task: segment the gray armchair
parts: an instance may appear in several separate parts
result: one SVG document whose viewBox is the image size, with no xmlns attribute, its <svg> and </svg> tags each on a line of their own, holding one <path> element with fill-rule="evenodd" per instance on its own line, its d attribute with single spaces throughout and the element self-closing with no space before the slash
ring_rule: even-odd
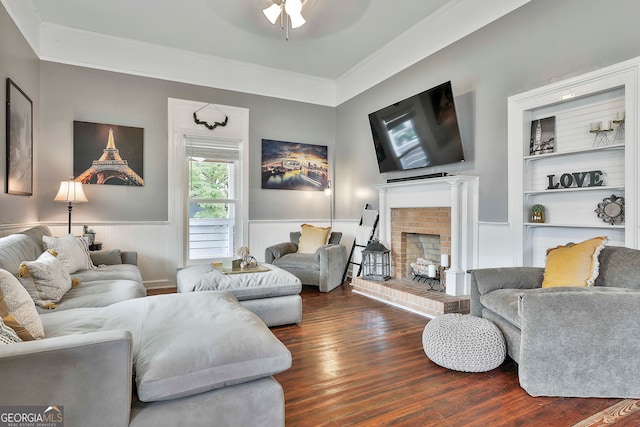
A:
<svg viewBox="0 0 640 427">
<path fill-rule="evenodd" d="M 304 285 L 318 286 L 321 292 L 329 292 L 341 284 L 344 269 L 347 262 L 347 254 L 345 246 L 340 244 L 342 232 L 332 232 L 327 245 L 321 247 L 313 254 L 297 253 L 301 232 L 290 232 L 290 242 L 279 243 L 265 249 L 265 261 L 285 270 L 299 278 Z"/>
</svg>

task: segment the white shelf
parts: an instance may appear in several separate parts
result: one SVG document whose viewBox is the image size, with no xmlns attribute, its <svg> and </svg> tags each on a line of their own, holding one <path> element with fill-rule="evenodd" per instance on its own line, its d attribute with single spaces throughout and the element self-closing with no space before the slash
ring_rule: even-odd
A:
<svg viewBox="0 0 640 427">
<path fill-rule="evenodd" d="M 612 225 L 604 223 L 600 225 L 596 224 L 565 224 L 543 223 L 524 223 L 524 226 L 530 228 L 547 227 L 576 228 L 599 229 L 625 229 L 625 225 Z"/>
<path fill-rule="evenodd" d="M 609 145 L 578 150 L 564 152 L 552 153 L 536 155 L 530 155 L 524 156 L 524 160 L 527 161 L 543 160 L 545 159 L 557 157 L 567 156 L 584 153 L 589 153 L 601 151 L 616 150 L 625 150 L 625 144 L 612 144 Z"/>
<path fill-rule="evenodd" d="M 639 247 L 640 231 L 637 209 L 640 193 L 636 173 L 640 165 L 638 146 L 640 128 L 637 124 L 640 87 L 640 57 L 618 64 L 508 97 L 509 220 L 514 244 L 514 265 L 544 266 L 546 249 L 572 241 L 582 241 L 595 232 L 612 234 L 615 244 L 635 248 Z M 531 126 L 534 121 L 554 116 L 554 144 L 558 152 L 530 155 Z M 611 225 L 594 217 L 594 209 L 606 193 L 625 196 L 625 224 Z M 614 120 L 622 111 L 627 119 L 622 134 L 615 125 L 608 141 L 615 140 L 614 144 L 594 146 L 598 135 L 588 132 L 593 122 Z M 601 171 L 597 176 L 582 176 L 572 181 L 586 185 L 596 178 L 607 184 L 602 186 L 547 189 L 549 182 L 559 183 L 563 174 L 587 174 L 592 171 Z M 532 203 L 542 203 L 546 208 L 548 223 L 528 223 L 528 214 Z"/>
<path fill-rule="evenodd" d="M 593 187 L 581 187 L 561 188 L 550 190 L 546 189 L 544 190 L 540 190 L 524 191 L 523 194 L 528 195 L 552 194 L 557 193 L 578 192 L 601 191 L 624 191 L 626 187 L 622 186 L 595 186 Z"/>
</svg>

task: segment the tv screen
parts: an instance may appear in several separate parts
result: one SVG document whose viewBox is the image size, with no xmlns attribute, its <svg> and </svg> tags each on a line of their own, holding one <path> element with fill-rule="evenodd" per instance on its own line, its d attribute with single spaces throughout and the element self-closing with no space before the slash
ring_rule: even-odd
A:
<svg viewBox="0 0 640 427">
<path fill-rule="evenodd" d="M 380 173 L 414 169 L 460 162 L 464 160 L 464 156 L 452 91 L 451 82 L 449 81 L 370 114 L 369 119 Z"/>
</svg>

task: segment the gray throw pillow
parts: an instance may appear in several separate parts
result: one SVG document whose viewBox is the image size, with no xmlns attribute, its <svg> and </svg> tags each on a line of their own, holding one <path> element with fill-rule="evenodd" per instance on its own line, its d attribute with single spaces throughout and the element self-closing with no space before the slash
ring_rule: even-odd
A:
<svg viewBox="0 0 640 427">
<path fill-rule="evenodd" d="M 97 266 L 102 265 L 109 265 L 122 264 L 121 255 L 121 249 L 113 249 L 111 250 L 106 250 L 94 251 L 90 252 L 90 254 L 93 264 Z"/>
</svg>

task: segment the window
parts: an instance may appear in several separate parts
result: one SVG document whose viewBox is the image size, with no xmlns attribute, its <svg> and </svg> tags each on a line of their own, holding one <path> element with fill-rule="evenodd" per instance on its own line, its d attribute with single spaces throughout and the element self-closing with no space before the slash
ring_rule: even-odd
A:
<svg viewBox="0 0 640 427">
<path fill-rule="evenodd" d="M 238 144 L 226 141 L 185 139 L 185 157 L 187 164 L 186 195 L 187 203 L 186 262 L 232 256 L 237 245 L 237 227 L 241 222 L 239 205 L 241 200 L 238 183 L 240 178 L 239 170 L 241 169 Z"/>
<path fill-rule="evenodd" d="M 179 267 L 208 262 L 216 258 L 222 258 L 225 254 L 232 255 L 239 246 L 248 246 L 249 184 L 248 164 L 249 160 L 249 110 L 241 107 L 208 104 L 198 101 L 168 98 L 168 168 L 167 172 L 168 192 L 167 196 L 169 220 L 175 232 L 171 238 L 174 244 L 170 245 L 168 257 L 176 259 Z M 213 105 L 205 111 L 217 122 L 228 116 L 228 124 L 211 130 L 194 122 L 193 111 L 202 111 L 203 106 Z"/>
</svg>

